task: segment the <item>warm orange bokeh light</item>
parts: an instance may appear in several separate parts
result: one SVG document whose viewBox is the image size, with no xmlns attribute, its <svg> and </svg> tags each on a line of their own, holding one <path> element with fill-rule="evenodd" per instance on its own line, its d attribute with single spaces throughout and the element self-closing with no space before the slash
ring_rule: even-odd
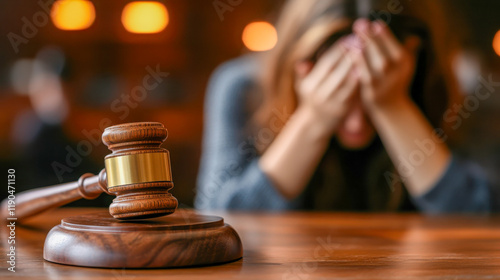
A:
<svg viewBox="0 0 500 280">
<path fill-rule="evenodd" d="M 121 20 L 126 30 L 132 33 L 157 33 L 163 30 L 167 26 L 169 19 L 168 11 L 162 3 L 150 1 L 145 2 L 131 2 L 126 5 L 123 10 Z"/>
<path fill-rule="evenodd" d="M 276 30 L 273 25 L 267 22 L 253 22 L 248 24 L 245 28 L 243 32 L 242 37 L 243 42 L 248 49 L 254 51 L 266 51 L 272 49 L 276 44 L 278 39 Z"/>
<path fill-rule="evenodd" d="M 62 30 L 80 30 L 85 29 L 91 26 L 95 19 L 95 10 L 94 6 L 91 1 L 85 0 L 58 0 L 54 2 L 51 11 L 51 17 L 53 22 L 56 27 Z"/>
<path fill-rule="evenodd" d="M 493 47 L 497 55 L 500 56 L 500 29 L 496 34 L 493 41 Z"/>
</svg>

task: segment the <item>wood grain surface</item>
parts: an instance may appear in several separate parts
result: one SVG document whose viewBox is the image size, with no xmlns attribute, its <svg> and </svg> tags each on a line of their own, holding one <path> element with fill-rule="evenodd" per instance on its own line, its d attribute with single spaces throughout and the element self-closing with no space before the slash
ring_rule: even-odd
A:
<svg viewBox="0 0 500 280">
<path fill-rule="evenodd" d="M 121 221 L 113 218 L 107 211 L 63 218 L 60 225 L 54 226 L 45 239 L 43 256 L 45 260 L 60 264 L 88 267 L 115 268 L 165 268 L 219 264 L 237 260 L 242 257 L 242 245 L 239 236 L 231 226 L 225 223 L 222 217 L 216 216 L 200 215 L 191 210 L 179 209 L 173 215 L 146 220 Z"/>
<path fill-rule="evenodd" d="M 236 229 L 243 243 L 244 253 L 241 260 L 223 265 L 174 269 L 102 269 L 77 267 L 55 264 L 43 260 L 42 254 L 45 237 L 49 230 L 63 218 L 88 213 L 96 210 L 63 208 L 53 210 L 27 221 L 25 225 L 16 227 L 16 244 L 17 252 L 16 274 L 7 270 L 6 242 L 8 233 L 6 225 L 1 227 L 1 242 L 2 246 L 0 279 L 15 277 L 22 279 L 219 279 L 366 279 L 500 279 L 500 216 L 440 216 L 428 217 L 415 214 L 370 214 L 293 212 L 289 213 L 228 213 L 218 212 L 204 213 L 219 215 Z"/>
</svg>

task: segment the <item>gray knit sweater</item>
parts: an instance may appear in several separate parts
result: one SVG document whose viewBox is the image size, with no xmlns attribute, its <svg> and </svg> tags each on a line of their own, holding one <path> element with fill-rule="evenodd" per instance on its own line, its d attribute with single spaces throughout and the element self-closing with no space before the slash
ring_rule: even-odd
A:
<svg viewBox="0 0 500 280">
<path fill-rule="evenodd" d="M 203 151 L 198 179 L 195 207 L 199 209 L 259 209 L 276 210 L 299 209 L 303 208 L 303 202 L 300 197 L 290 202 L 281 195 L 259 167 L 258 163 L 259 157 L 254 147 L 250 145 L 252 137 L 244 130 L 251 116 L 246 107 L 250 87 L 254 84 L 254 75 L 258 70 L 258 66 L 254 58 L 246 56 L 236 59 L 226 63 L 219 67 L 212 76 L 208 87 L 205 104 L 205 117 L 203 147 Z M 487 212 L 498 211 L 498 199 L 486 177 L 476 165 L 453 156 L 451 161 L 445 172 L 435 186 L 422 196 L 411 198 L 416 207 L 422 212 L 431 213 L 456 212 Z"/>
</svg>

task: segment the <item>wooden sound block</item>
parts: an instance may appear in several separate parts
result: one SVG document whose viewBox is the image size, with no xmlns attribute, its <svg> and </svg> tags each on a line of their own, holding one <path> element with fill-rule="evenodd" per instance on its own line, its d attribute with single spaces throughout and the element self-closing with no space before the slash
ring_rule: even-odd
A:
<svg viewBox="0 0 500 280">
<path fill-rule="evenodd" d="M 200 215 L 192 211 L 177 210 L 174 214 L 164 217 L 146 220 L 122 221 L 112 218 L 108 212 L 71 217 L 62 219 L 61 224 L 53 227 L 46 237 L 43 256 L 45 260 L 56 263 L 70 265 L 90 267 L 113 268 L 162 268 L 218 264 L 236 260 L 242 257 L 242 245 L 239 237 L 235 230 L 220 217 Z"/>
</svg>

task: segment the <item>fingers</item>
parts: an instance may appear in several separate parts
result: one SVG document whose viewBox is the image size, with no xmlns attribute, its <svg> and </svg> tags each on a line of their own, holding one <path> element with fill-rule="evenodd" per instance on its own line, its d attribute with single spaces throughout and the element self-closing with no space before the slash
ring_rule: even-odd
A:
<svg viewBox="0 0 500 280">
<path fill-rule="evenodd" d="M 368 59 L 366 53 L 362 52 L 363 51 L 358 51 L 351 54 L 353 58 L 354 62 L 356 66 L 356 71 L 358 72 L 359 78 L 361 83 L 365 85 L 372 85 L 374 81 L 374 78 L 368 64 Z"/>
<path fill-rule="evenodd" d="M 318 89 L 317 96 L 319 100 L 328 100 L 331 96 L 335 95 L 337 91 L 343 84 L 346 80 L 353 69 L 354 65 L 353 60 L 347 57 L 341 60 L 337 67 L 328 74 L 323 82 Z"/>
<path fill-rule="evenodd" d="M 333 69 L 335 69 L 342 59 L 346 54 L 346 49 L 339 42 L 330 47 L 314 66 L 303 81 L 303 87 L 310 89 L 317 89 L 325 80 Z"/>
<path fill-rule="evenodd" d="M 341 102 L 343 103 L 341 104 L 346 104 L 353 100 L 354 100 L 360 84 L 359 79 L 357 72 L 355 72 L 351 71 L 348 75 L 348 76 L 343 85 L 340 89 L 338 93 L 337 100 Z"/>
<path fill-rule="evenodd" d="M 371 24 L 367 19 L 359 19 L 353 24 L 353 29 L 356 35 L 363 41 L 364 45 L 363 51 L 366 55 L 367 60 L 367 64 L 372 73 L 377 74 L 384 71 L 389 67 L 389 63 L 382 47 L 378 41 L 375 37 L 372 31 Z"/>
<path fill-rule="evenodd" d="M 399 61 L 404 53 L 402 52 L 404 51 L 401 44 L 388 27 L 383 21 L 376 21 L 372 23 L 372 28 L 375 40 L 377 41 L 386 54 L 391 60 L 395 62 Z"/>
</svg>

